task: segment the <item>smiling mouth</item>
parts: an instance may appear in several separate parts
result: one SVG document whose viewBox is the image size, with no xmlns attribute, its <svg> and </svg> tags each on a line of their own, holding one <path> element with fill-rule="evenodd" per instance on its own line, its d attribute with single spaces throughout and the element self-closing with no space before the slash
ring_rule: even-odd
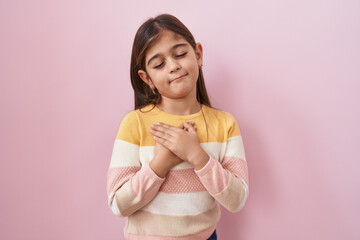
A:
<svg viewBox="0 0 360 240">
<path fill-rule="evenodd" d="M 187 75 L 186 73 L 185 75 L 183 75 L 177 78 L 172 80 L 171 82 L 175 81 L 176 80 L 180 79 Z"/>
</svg>

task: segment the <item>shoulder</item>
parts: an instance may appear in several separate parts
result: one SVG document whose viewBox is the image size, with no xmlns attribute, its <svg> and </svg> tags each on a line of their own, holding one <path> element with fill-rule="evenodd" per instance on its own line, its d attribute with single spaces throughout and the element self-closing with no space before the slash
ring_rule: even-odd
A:
<svg viewBox="0 0 360 240">
<path fill-rule="evenodd" d="M 225 124 L 231 124 L 235 121 L 236 123 L 236 120 L 234 116 L 231 113 L 224 110 L 212 107 L 204 106 L 208 115 L 209 115 L 221 121 Z"/>
<path fill-rule="evenodd" d="M 240 134 L 240 130 L 236 119 L 233 114 L 229 112 L 224 110 L 206 106 L 207 111 L 209 116 L 213 119 L 219 122 L 227 133 L 228 138 L 241 135 Z"/>
<path fill-rule="evenodd" d="M 122 119 L 117 133 L 116 138 L 117 139 L 129 142 L 135 144 L 139 144 L 140 133 L 139 132 L 139 123 L 137 114 L 135 110 L 134 110 L 125 114 L 125 115 Z"/>
<path fill-rule="evenodd" d="M 138 118 L 137 114 L 135 110 L 134 110 L 132 111 L 131 111 L 125 114 L 121 121 L 120 127 L 134 126 L 134 125 L 138 123 Z"/>
</svg>

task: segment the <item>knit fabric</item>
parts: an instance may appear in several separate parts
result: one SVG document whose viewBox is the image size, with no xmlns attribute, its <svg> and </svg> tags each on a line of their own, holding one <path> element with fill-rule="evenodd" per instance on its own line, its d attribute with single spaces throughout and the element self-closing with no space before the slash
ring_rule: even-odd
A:
<svg viewBox="0 0 360 240">
<path fill-rule="evenodd" d="M 140 109 L 134 110 L 126 114 L 120 124 L 114 144 L 110 164 L 107 175 L 107 184 L 108 204 L 114 214 L 120 217 L 127 217 L 124 232 L 125 239 L 132 240 L 173 240 L 193 240 L 206 239 L 211 236 L 221 215 L 219 204 L 231 212 L 239 212 L 243 207 L 249 195 L 248 171 L 243 143 L 239 128 L 236 120 L 230 113 L 202 105 L 202 111 L 189 115 L 175 115 L 164 112 L 152 104 L 150 104 Z M 195 170 L 191 164 L 184 161 L 172 168 L 164 178 L 159 177 L 151 168 L 149 164 L 153 158 L 156 143 L 150 131 L 150 125 L 159 122 L 174 126 L 178 126 L 185 121 L 194 121 L 197 129 L 200 145 L 209 156 L 208 163 L 201 169 Z"/>
</svg>

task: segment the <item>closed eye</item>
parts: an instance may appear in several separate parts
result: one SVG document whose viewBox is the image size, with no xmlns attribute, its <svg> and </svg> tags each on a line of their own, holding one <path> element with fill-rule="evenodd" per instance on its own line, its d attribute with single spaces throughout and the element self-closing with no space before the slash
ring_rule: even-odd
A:
<svg viewBox="0 0 360 240">
<path fill-rule="evenodd" d="M 186 55 L 187 53 L 186 51 L 185 53 L 178 55 L 175 56 L 177 57 L 181 57 Z M 154 67 L 154 68 L 158 68 L 162 66 L 163 65 L 163 61 L 162 63 Z"/>
<path fill-rule="evenodd" d="M 159 68 L 163 63 L 162 61 L 162 63 L 154 67 L 155 68 Z"/>
<path fill-rule="evenodd" d="M 183 56 L 187 54 L 187 52 L 184 53 L 176 56 L 179 57 Z"/>
</svg>

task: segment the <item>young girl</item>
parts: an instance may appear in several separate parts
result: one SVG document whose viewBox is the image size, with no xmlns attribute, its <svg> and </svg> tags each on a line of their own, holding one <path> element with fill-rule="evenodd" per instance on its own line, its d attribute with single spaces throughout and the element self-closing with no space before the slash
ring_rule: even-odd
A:
<svg viewBox="0 0 360 240">
<path fill-rule="evenodd" d="M 230 113 L 211 107 L 205 86 L 202 70 L 202 45 L 196 42 L 193 36 L 183 23 L 170 14 L 162 14 L 143 23 L 138 30 L 134 39 L 131 60 L 131 81 L 135 94 L 135 109 L 124 116 L 117 132 L 107 177 L 108 205 L 116 216 L 128 218 L 124 229 L 125 239 L 158 240 L 164 239 L 193 240 L 217 239 L 216 226 L 221 214 L 219 204 L 232 212 L 238 212 L 243 208 L 248 196 L 248 171 L 242 139 L 237 122 Z"/>
</svg>

